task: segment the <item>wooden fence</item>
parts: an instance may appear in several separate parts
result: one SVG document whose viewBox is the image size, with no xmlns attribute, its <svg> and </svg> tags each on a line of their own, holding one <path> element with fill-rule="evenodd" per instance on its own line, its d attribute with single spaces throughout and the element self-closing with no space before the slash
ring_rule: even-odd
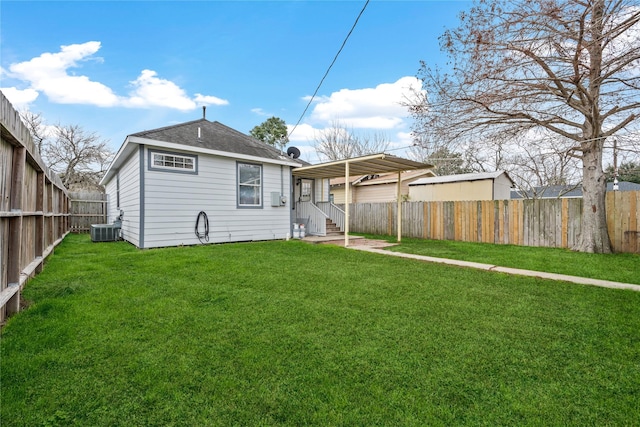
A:
<svg viewBox="0 0 640 427">
<path fill-rule="evenodd" d="M 45 166 L 33 142 L 31 135 L 20 119 L 19 115 L 0 91 L 0 128 L 1 132 L 0 147 L 0 322 L 3 322 L 6 316 L 19 310 L 20 306 L 20 291 L 28 279 L 42 270 L 44 260 L 69 231 L 68 195 L 60 179 Z"/>
<path fill-rule="evenodd" d="M 402 236 L 429 239 L 552 247 L 571 248 L 576 244 L 581 228 L 582 198 L 564 199 L 478 201 L 436 202 L 402 202 Z M 614 251 L 640 253 L 640 191 L 609 192 L 606 197 L 608 229 Z M 364 203 L 352 204 L 350 208 L 350 230 L 354 232 L 389 235 L 396 235 L 396 202 L 390 203 Z"/>
<path fill-rule="evenodd" d="M 103 224 L 107 223 L 107 195 L 103 193 L 93 192 L 69 192 L 70 202 L 70 231 L 74 233 L 89 233 L 92 224 Z"/>
</svg>

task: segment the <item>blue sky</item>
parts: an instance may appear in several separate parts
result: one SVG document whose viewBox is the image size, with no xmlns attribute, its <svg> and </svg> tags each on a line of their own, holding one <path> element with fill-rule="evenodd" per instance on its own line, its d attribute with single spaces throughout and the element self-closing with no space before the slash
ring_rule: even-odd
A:
<svg viewBox="0 0 640 427">
<path fill-rule="evenodd" d="M 366 1 L 19 1 L 3 0 L 0 4 L 0 88 L 16 108 L 41 113 L 48 123 L 77 124 L 106 138 L 115 152 L 128 134 L 201 118 L 203 105 L 207 105 L 207 119 L 220 122 L 245 133 L 271 116 L 281 117 L 288 125 L 295 125 Z M 458 13 L 471 7 L 468 1 L 387 1 L 371 0 L 289 144 L 300 148 L 306 161 L 318 162 L 313 146 L 313 136 L 337 120 L 359 133 L 384 133 L 396 155 L 411 143 L 410 132 L 411 119 L 399 102 L 418 84 L 415 77 L 422 59 L 431 64 L 445 65 L 446 59 L 440 52 L 438 36 L 458 23 Z"/>
</svg>

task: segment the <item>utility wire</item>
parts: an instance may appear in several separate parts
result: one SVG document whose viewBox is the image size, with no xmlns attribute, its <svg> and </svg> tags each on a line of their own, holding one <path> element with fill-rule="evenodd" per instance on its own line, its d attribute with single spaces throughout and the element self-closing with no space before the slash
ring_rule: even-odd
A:
<svg viewBox="0 0 640 427">
<path fill-rule="evenodd" d="M 302 120 L 318 92 L 325 79 L 336 61 L 341 52 L 345 46 L 347 41 L 351 35 L 357 24 L 360 18 L 364 12 L 370 0 L 366 0 L 366 1 L 362 9 L 358 15 L 352 27 L 347 35 L 344 40 L 340 48 L 336 54 L 317 87 L 297 122 L 288 135 L 288 139 L 290 137 Z"/>
</svg>

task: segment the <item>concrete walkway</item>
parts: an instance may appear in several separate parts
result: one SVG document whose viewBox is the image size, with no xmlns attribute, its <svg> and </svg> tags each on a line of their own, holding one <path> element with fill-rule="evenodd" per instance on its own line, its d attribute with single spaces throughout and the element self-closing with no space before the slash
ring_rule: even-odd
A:
<svg viewBox="0 0 640 427">
<path fill-rule="evenodd" d="M 430 262 L 484 270 L 531 277 L 576 283 L 578 284 L 596 286 L 615 289 L 625 289 L 640 292 L 640 285 L 624 283 L 559 274 L 535 271 L 506 267 L 502 267 L 488 264 L 439 258 L 403 253 L 384 250 L 370 246 L 358 246 L 357 243 L 347 248 L 351 249 L 392 256 Z"/>
</svg>

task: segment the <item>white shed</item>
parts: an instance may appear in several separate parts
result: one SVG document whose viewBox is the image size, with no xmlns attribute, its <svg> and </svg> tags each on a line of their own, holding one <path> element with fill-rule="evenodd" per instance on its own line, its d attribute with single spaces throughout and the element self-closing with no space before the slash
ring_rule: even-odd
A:
<svg viewBox="0 0 640 427">
<path fill-rule="evenodd" d="M 123 211 L 122 238 L 140 248 L 146 248 L 240 241 L 284 239 L 291 230 L 292 214 L 291 206 L 292 182 L 291 169 L 303 164 L 284 155 L 279 150 L 217 122 L 212 122 L 203 119 L 128 135 L 101 182 L 105 186 L 108 197 L 108 211 L 110 223 Z"/>
<path fill-rule="evenodd" d="M 426 178 L 422 178 L 409 184 L 409 198 L 413 201 L 460 201 L 483 200 L 503 200 L 510 199 L 510 191 L 514 184 L 508 174 L 504 171 L 498 171 L 486 173 L 474 173 L 450 175 Z"/>
</svg>

